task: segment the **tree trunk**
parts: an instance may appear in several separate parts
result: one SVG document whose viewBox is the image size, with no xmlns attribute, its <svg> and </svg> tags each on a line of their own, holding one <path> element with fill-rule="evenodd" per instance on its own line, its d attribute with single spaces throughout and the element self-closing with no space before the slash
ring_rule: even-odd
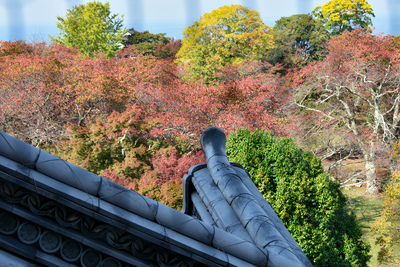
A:
<svg viewBox="0 0 400 267">
<path fill-rule="evenodd" d="M 377 178 L 375 160 L 375 152 L 371 151 L 372 152 L 367 153 L 364 157 L 366 161 L 365 165 L 366 175 L 366 182 L 367 186 L 366 193 L 369 194 L 375 194 L 379 193 L 379 190 L 377 182 Z"/>
<path fill-rule="evenodd" d="M 366 173 L 366 179 L 367 187 L 366 194 L 374 195 L 379 193 L 379 189 L 377 181 L 376 164 L 375 166 L 376 155 L 375 151 L 376 147 L 377 138 L 379 130 L 382 117 L 379 111 L 380 102 L 380 98 L 374 98 L 374 104 L 375 108 L 374 115 L 374 123 L 372 139 L 370 141 L 370 145 L 368 149 L 366 149 L 366 153 L 364 153 L 364 157 L 366 161 L 365 167 Z"/>
</svg>

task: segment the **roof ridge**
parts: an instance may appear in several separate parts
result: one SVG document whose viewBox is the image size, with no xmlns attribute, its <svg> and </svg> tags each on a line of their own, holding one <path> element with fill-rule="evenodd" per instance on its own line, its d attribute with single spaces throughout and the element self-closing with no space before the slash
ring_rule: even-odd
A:
<svg viewBox="0 0 400 267">
<path fill-rule="evenodd" d="M 243 181 L 246 177 L 239 176 L 228 160 L 226 152 L 226 136 L 222 129 L 215 127 L 211 127 L 204 131 L 201 137 L 201 145 L 205 154 L 207 164 L 207 168 L 211 177 L 222 193 L 253 240 L 255 244 L 262 247 L 283 257 L 301 265 L 313 266 L 304 254 L 286 228 L 279 219 L 274 221 L 271 221 L 270 214 L 274 212 L 269 205 L 260 205 L 261 202 L 267 203 L 265 199 L 262 200 L 254 195 L 254 190 L 249 190 L 249 183 L 245 184 Z"/>
<path fill-rule="evenodd" d="M 119 185 L 107 179 L 92 173 L 21 141 L 5 133 L 0 131 L 0 172 L 7 174 L 7 180 L 28 187 L 32 190 L 47 194 L 51 191 L 57 200 L 62 199 L 67 200 L 81 206 L 94 214 L 102 214 L 106 211 L 122 218 L 120 214 L 133 214 L 160 226 L 194 240 L 192 244 L 196 250 L 196 242 L 202 243 L 222 252 L 221 256 L 213 255 L 217 252 L 200 252 L 208 257 L 221 257 L 224 253 L 229 261 L 235 266 L 233 258 L 237 258 L 236 262 L 247 263 L 251 265 L 266 266 L 268 259 L 268 252 L 249 242 L 214 226 L 203 222 L 167 206 L 143 196 L 136 192 Z M 171 236 L 165 236 L 161 239 L 172 238 Z M 174 237 L 179 239 L 179 234 Z M 117 209 L 109 205 L 114 205 Z"/>
</svg>

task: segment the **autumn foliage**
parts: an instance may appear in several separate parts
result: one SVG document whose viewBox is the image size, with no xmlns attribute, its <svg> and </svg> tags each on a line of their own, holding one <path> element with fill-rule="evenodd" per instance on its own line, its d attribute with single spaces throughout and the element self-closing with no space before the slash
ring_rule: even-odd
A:
<svg viewBox="0 0 400 267">
<path fill-rule="evenodd" d="M 373 227 L 374 232 L 378 235 L 376 242 L 380 246 L 380 250 L 378 254 L 378 261 L 382 263 L 383 262 L 395 262 L 397 265 L 400 261 L 400 255 L 393 249 L 400 245 L 400 209 L 399 211 L 400 203 L 400 172 L 394 172 L 391 183 L 386 187 L 385 194 L 385 199 L 383 205 L 383 209 L 381 213 L 381 217 L 376 221 Z"/>
<path fill-rule="evenodd" d="M 333 0 L 314 10 L 313 15 L 296 15 L 279 20 L 274 28 L 264 24 L 257 11 L 238 5 L 224 6 L 205 15 L 184 31 L 184 40 L 162 39 L 150 43 L 154 36 L 165 38 L 163 34 L 153 35 L 145 31 L 135 43 L 118 52 L 114 42 L 111 50 L 96 49 L 90 58 L 78 48 L 71 48 L 58 44 L 11 42 L 0 41 L 0 129 L 75 164 L 133 190 L 177 209 L 182 207 L 182 178 L 193 165 L 206 162 L 199 143 L 201 133 L 209 126 L 219 126 L 228 136 L 230 157 L 244 165 L 265 197 L 269 199 L 284 223 L 316 266 L 365 266 L 369 258 L 367 245 L 360 240 L 362 230 L 345 206 L 346 200 L 339 188 L 324 171 L 321 162 L 313 155 L 300 149 L 297 145 L 315 151 L 341 146 L 358 148 L 365 165 L 364 175 L 371 193 L 379 191 L 376 173 L 376 160 L 383 155 L 396 161 L 400 118 L 400 46 L 396 37 L 370 34 L 372 7 L 364 0 L 347 1 Z M 376 223 L 382 259 L 391 254 L 391 246 L 398 245 L 398 215 L 395 208 L 398 201 L 398 172 L 387 189 L 383 218 Z M 279 137 L 291 135 L 297 143 L 288 138 Z"/>
<path fill-rule="evenodd" d="M 244 59 L 249 58 L 256 60 L 262 58 L 266 52 L 274 46 L 273 37 L 271 32 L 271 28 L 263 23 L 258 12 L 250 9 L 241 5 L 225 5 L 209 13 L 205 13 L 201 18 L 183 31 L 183 37 L 182 46 L 177 55 L 177 61 L 185 67 L 187 79 L 200 79 L 208 82 L 216 79 L 215 73 L 220 71 L 227 65 L 240 63 Z"/>
<path fill-rule="evenodd" d="M 0 58 L 0 115 L 1 129 L 33 145 L 45 148 L 59 156 L 90 171 L 99 174 L 177 208 L 181 206 L 181 179 L 190 166 L 204 161 L 199 150 L 199 137 L 202 131 L 210 126 L 219 126 L 228 133 L 239 127 L 254 129 L 260 128 L 272 131 L 282 136 L 285 132 L 273 112 L 288 99 L 282 94 L 280 79 L 272 74 L 260 71 L 260 67 L 249 62 L 226 68 L 220 72 L 221 82 L 217 84 L 206 84 L 200 81 L 187 82 L 180 79 L 180 72 L 172 57 L 167 56 L 169 52 L 160 50 L 164 56 L 141 55 L 134 47 L 129 47 L 114 57 L 86 57 L 77 50 L 58 45 L 34 44 L 2 42 Z M 172 50 L 175 44 L 170 43 Z"/>
<path fill-rule="evenodd" d="M 375 162 L 377 158 L 377 153 L 389 148 L 398 138 L 398 130 L 400 119 L 399 99 L 400 81 L 400 48 L 392 36 L 373 35 L 360 29 L 356 29 L 351 32 L 347 32 L 330 40 L 328 46 L 328 53 L 323 61 L 305 67 L 298 73 L 295 90 L 294 100 L 298 107 L 306 114 L 316 115 L 319 119 L 314 121 L 316 127 L 323 129 L 330 129 L 330 135 L 323 137 L 323 141 L 332 139 L 339 131 L 343 139 L 336 139 L 342 142 L 346 141 L 357 146 L 361 150 L 366 166 L 367 189 L 369 193 L 377 193 L 378 189 Z M 311 121 L 308 116 L 306 120 Z"/>
<path fill-rule="evenodd" d="M 325 27 L 330 33 L 333 37 L 339 35 L 345 31 L 350 31 L 354 29 L 365 29 L 372 25 L 371 17 L 375 17 L 373 10 L 371 6 L 367 0 L 330 0 L 323 5 L 315 8 L 312 13 L 314 17 L 318 20 L 323 22 Z"/>
</svg>

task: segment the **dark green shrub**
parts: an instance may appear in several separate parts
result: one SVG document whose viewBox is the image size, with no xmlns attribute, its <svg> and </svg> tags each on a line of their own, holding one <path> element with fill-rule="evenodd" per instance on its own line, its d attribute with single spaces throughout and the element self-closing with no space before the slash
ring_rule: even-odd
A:
<svg viewBox="0 0 400 267">
<path fill-rule="evenodd" d="M 321 161 L 309 152 L 302 151 L 290 138 L 275 138 L 272 133 L 257 130 L 252 132 L 246 129 L 240 129 L 228 136 L 227 145 L 227 154 L 230 161 L 240 163 L 250 174 L 254 182 L 266 199 L 270 201 L 275 211 L 312 263 L 316 266 L 366 266 L 369 259 L 369 245 L 360 240 L 362 233 L 360 226 L 355 217 L 346 206 L 347 199 L 340 190 L 339 185 L 331 180 L 324 172 Z"/>
</svg>

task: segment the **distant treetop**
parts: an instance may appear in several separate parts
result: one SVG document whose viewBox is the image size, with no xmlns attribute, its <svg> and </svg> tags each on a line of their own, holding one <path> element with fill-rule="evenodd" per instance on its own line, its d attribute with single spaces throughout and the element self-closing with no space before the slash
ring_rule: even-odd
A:
<svg viewBox="0 0 400 267">
<path fill-rule="evenodd" d="M 273 29 L 274 40 L 276 44 L 275 48 L 268 51 L 267 61 L 273 65 L 282 64 L 287 68 L 302 67 L 309 62 L 311 62 L 323 59 L 325 52 L 324 53 L 325 42 L 329 37 L 327 30 L 324 27 L 321 21 L 317 21 L 309 14 L 298 14 L 287 17 L 281 17 L 276 23 Z"/>
<path fill-rule="evenodd" d="M 54 43 L 62 44 L 68 47 L 78 47 L 80 52 L 88 56 L 95 56 L 101 52 L 103 52 L 109 57 L 113 55 L 120 50 L 120 46 L 122 39 L 122 35 L 126 30 L 122 27 L 123 18 L 119 18 L 117 14 L 111 14 L 109 2 L 104 4 L 100 2 L 94 1 L 86 4 L 76 5 L 71 9 L 67 9 L 67 15 L 64 17 L 57 16 L 58 23 L 56 27 L 60 29 L 59 36 L 55 37 L 50 37 Z"/>
<path fill-rule="evenodd" d="M 215 78 L 214 74 L 222 69 L 225 65 L 239 63 L 245 58 L 251 58 L 255 59 L 264 55 L 266 51 L 274 46 L 271 28 L 263 23 L 258 12 L 240 5 L 225 5 L 209 13 L 204 14 L 201 18 L 183 31 L 183 36 L 182 47 L 177 55 L 178 61 L 184 65 L 188 73 L 189 78 L 211 80 Z"/>
<path fill-rule="evenodd" d="M 340 34 L 346 30 L 350 31 L 356 28 L 360 28 L 365 29 L 370 26 L 372 26 L 372 22 L 371 17 L 375 17 L 373 10 L 371 6 L 367 0 L 331 0 L 326 3 L 322 6 L 319 6 L 314 9 L 312 13 L 317 20 L 321 20 L 324 24 L 325 28 L 330 32 L 332 36 L 336 36 Z"/>
<path fill-rule="evenodd" d="M 153 34 L 146 30 L 142 32 L 136 31 L 133 27 L 126 32 L 124 34 L 122 38 L 122 45 L 126 48 L 132 44 L 137 50 L 143 54 L 149 54 L 154 55 L 155 51 L 156 51 L 157 47 L 164 46 L 171 42 L 171 38 L 165 37 L 166 33 Z"/>
</svg>

